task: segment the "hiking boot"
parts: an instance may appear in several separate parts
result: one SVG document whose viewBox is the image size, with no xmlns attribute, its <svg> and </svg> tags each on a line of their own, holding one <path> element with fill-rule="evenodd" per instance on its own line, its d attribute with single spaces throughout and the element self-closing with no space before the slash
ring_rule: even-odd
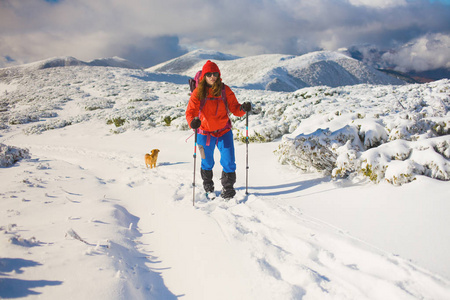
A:
<svg viewBox="0 0 450 300">
<path fill-rule="evenodd" d="M 213 171 L 211 170 L 205 170 L 201 169 L 201 176 L 203 180 L 203 186 L 206 193 L 210 193 L 214 192 L 214 183 L 212 179 L 213 177 Z"/>
<path fill-rule="evenodd" d="M 236 174 L 235 172 L 231 173 L 222 172 L 222 176 L 221 181 L 223 187 L 221 195 L 222 198 L 228 200 L 234 197 L 236 193 L 235 189 L 234 188 L 234 184 L 236 181 Z"/>
<path fill-rule="evenodd" d="M 230 188 L 232 189 L 222 189 L 221 195 L 220 196 L 225 200 L 229 200 L 233 198 L 236 194 L 236 192 L 234 188 Z"/>
</svg>

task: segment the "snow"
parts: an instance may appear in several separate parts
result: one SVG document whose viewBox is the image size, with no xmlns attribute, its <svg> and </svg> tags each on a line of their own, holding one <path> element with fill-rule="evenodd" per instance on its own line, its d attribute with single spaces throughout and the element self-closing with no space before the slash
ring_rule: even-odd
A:
<svg viewBox="0 0 450 300">
<path fill-rule="evenodd" d="M 194 206 L 192 185 L 194 141 L 183 117 L 189 90 L 186 76 L 110 67 L 74 66 L 29 71 L 0 78 L 0 103 L 0 125 L 1 163 L 9 162 L 0 172 L 0 298 L 91 299 L 450 299 L 449 178 L 449 80 L 419 85 L 362 85 L 334 87 L 320 86 L 285 92 L 233 88 L 240 102 L 251 101 L 255 107 L 249 121 L 249 196 L 245 192 L 245 118 L 234 118 L 237 162 L 237 196 L 233 201 L 205 200 L 197 175 Z M 145 168 L 144 154 L 155 148 L 160 149 L 157 168 Z M 217 162 L 214 172 L 216 187 L 220 185 L 220 166 Z M 310 161 L 315 150 L 325 154 L 322 160 Z"/>
</svg>

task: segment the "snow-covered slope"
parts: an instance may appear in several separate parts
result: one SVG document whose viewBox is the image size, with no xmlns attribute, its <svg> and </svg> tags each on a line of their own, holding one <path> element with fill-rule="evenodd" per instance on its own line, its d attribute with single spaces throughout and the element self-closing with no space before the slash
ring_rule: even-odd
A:
<svg viewBox="0 0 450 300">
<path fill-rule="evenodd" d="M 189 91 L 186 76 L 112 67 L 74 66 L 31 70 L 21 75 L 0 77 L 0 160 L 5 167 L 0 169 L 0 298 L 55 299 L 244 299 L 248 300 L 297 299 L 422 299 L 445 300 L 450 299 L 449 179 L 439 180 L 426 170 L 449 171 L 450 82 L 446 80 L 420 85 L 383 86 L 359 85 L 336 87 L 310 87 L 291 92 L 279 92 L 233 88 L 240 102 L 252 101 L 254 110 L 249 116 L 249 195 L 245 195 L 246 173 L 246 145 L 240 142 L 245 135 L 245 118 L 233 118 L 237 163 L 237 201 L 205 200 L 198 175 L 194 194 L 192 189 L 194 143 L 184 117 Z M 303 149 L 340 155 L 335 162 L 349 177 L 332 177 L 319 172 L 305 173 L 279 162 L 279 156 L 314 168 L 314 161 L 305 163 L 297 158 Z M 400 173 L 381 172 L 386 163 L 395 170 L 402 170 L 402 163 L 413 168 L 414 179 L 397 186 L 387 180 Z M 375 182 L 355 167 L 362 166 L 364 159 L 379 167 L 380 180 Z M 144 154 L 155 148 L 161 149 L 156 169 L 145 169 Z M 219 190 L 221 168 L 217 161 L 214 179 Z M 350 127 L 352 135 L 338 135 Z M 349 144 L 341 144 L 341 137 L 349 138 Z"/>
<path fill-rule="evenodd" d="M 129 61 L 119 57 L 105 58 L 97 59 L 87 62 L 79 60 L 73 57 L 68 56 L 66 57 L 56 57 L 18 66 L 9 67 L 0 69 L 0 78 L 5 77 L 12 76 L 20 74 L 21 75 L 31 71 L 45 69 L 58 67 L 81 66 L 93 66 L 114 67 L 132 69 L 141 69 L 141 67 Z"/>
<path fill-rule="evenodd" d="M 290 92 L 302 88 L 312 86 L 328 86 L 332 87 L 361 84 L 391 84 L 395 85 L 404 84 L 402 80 L 390 76 L 345 55 L 340 53 L 321 51 L 298 56 L 283 55 L 277 54 L 261 55 L 242 58 L 232 58 L 213 52 L 193 52 L 166 63 L 147 69 L 149 71 L 175 73 L 193 77 L 207 59 L 216 60 L 223 75 L 223 80 L 229 85 L 243 88 Z"/>
</svg>

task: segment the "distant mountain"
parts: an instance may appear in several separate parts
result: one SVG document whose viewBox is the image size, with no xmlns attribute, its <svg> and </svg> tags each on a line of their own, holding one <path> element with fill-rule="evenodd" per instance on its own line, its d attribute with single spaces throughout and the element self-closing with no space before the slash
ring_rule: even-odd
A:
<svg viewBox="0 0 450 300">
<path fill-rule="evenodd" d="M 197 50 L 145 70 L 150 78 L 154 75 L 161 74 L 193 77 L 208 59 L 217 62 L 222 72 L 222 76 L 225 83 L 231 86 L 249 89 L 253 89 L 288 92 L 295 91 L 302 88 L 314 86 L 324 86 L 335 87 L 361 84 L 390 85 L 398 85 L 406 83 L 396 71 L 387 74 L 367 65 L 360 61 L 338 52 L 319 51 L 306 54 L 301 56 L 273 54 L 244 57 L 235 56 L 214 51 Z M 72 57 L 58 57 L 23 65 L 0 69 L 0 77 L 19 75 L 27 72 L 44 69 L 60 67 L 81 66 L 99 66 L 138 69 L 143 69 L 124 59 L 116 57 L 112 58 L 97 59 L 89 62 L 85 62 Z"/>
<path fill-rule="evenodd" d="M 33 66 L 37 69 L 43 69 L 56 67 L 79 66 L 94 66 L 113 67 L 133 69 L 142 69 L 141 67 L 125 59 L 119 57 L 105 58 L 97 59 L 87 62 L 82 61 L 77 59 L 73 57 L 56 57 L 30 64 L 27 66 Z"/>
<path fill-rule="evenodd" d="M 404 84 L 405 81 L 381 72 L 357 60 L 337 52 L 320 51 L 298 56 L 274 54 L 253 56 L 242 58 L 217 52 L 194 51 L 180 57 L 154 67 L 147 69 L 147 71 L 155 72 L 174 73 L 193 77 L 207 59 L 216 60 L 221 70 L 223 79 L 228 85 L 245 88 L 290 92 L 306 87 L 323 85 L 332 87 L 361 84 L 390 84 L 395 85 Z"/>
<path fill-rule="evenodd" d="M 0 77 L 3 77 L 29 71 L 45 69 L 58 67 L 81 66 L 94 66 L 113 67 L 133 69 L 142 69 L 141 67 L 127 60 L 123 59 L 119 57 L 96 59 L 89 62 L 85 62 L 77 59 L 73 57 L 67 56 L 69 57 L 57 57 L 31 63 L 22 65 L 4 68 L 0 69 Z"/>
<path fill-rule="evenodd" d="M 132 69 L 142 69 L 142 67 L 127 60 L 119 57 L 113 57 L 111 58 L 106 58 L 96 59 L 91 61 L 87 63 L 87 65 L 94 66 L 114 67 Z"/>
</svg>

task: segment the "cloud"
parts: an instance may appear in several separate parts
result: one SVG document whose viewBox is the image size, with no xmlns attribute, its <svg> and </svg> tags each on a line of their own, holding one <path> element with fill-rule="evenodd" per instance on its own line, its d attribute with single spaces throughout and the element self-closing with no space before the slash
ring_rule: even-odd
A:
<svg viewBox="0 0 450 300">
<path fill-rule="evenodd" d="M 352 5 L 359 6 L 368 6 L 378 8 L 386 8 L 400 6 L 404 6 L 407 4 L 406 0 L 349 0 L 349 1 Z"/>
<path fill-rule="evenodd" d="M 450 35 L 438 34 L 429 34 L 414 40 L 398 49 L 397 51 L 385 53 L 381 58 L 389 65 L 393 65 L 398 71 L 407 72 L 412 71 L 419 72 L 441 68 L 445 68 L 450 70 Z"/>
<path fill-rule="evenodd" d="M 242 56 L 270 53 L 301 54 L 319 49 L 334 50 L 355 44 L 368 43 L 384 48 L 399 47 L 413 40 L 432 34 L 450 34 L 450 6 L 439 2 L 430 3 L 424 0 L 232 0 L 225 1 L 181 0 L 95 0 L 62 0 L 58 1 L 30 0 L 0 0 L 0 67 L 14 63 L 28 62 L 55 56 L 72 56 L 84 60 L 114 56 L 121 56 L 146 67 L 183 54 L 187 48 L 205 48 Z"/>
</svg>

